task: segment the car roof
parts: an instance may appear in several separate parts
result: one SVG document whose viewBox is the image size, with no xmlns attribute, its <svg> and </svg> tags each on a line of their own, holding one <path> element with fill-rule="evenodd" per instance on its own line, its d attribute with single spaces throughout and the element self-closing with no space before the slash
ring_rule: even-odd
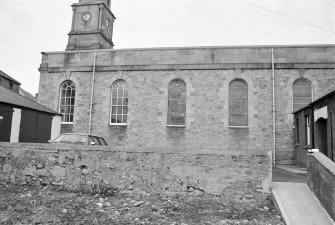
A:
<svg viewBox="0 0 335 225">
<path fill-rule="evenodd" d="M 103 138 L 103 137 L 91 134 L 79 133 L 63 133 L 59 135 L 76 135 L 91 136 L 98 137 Z"/>
</svg>

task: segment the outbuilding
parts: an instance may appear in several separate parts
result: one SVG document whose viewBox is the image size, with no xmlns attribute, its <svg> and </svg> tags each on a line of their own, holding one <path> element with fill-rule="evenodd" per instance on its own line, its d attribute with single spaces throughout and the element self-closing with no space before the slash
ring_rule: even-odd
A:
<svg viewBox="0 0 335 225">
<path fill-rule="evenodd" d="M 42 143 L 46 143 L 60 134 L 60 130 L 61 114 L 58 113 L 36 102 L 22 96 L 6 88 L 0 86 L 0 142 L 19 142 Z"/>
<path fill-rule="evenodd" d="M 301 165 L 306 167 L 306 157 L 309 149 L 318 149 L 322 153 L 335 162 L 335 154 L 334 143 L 335 139 L 334 135 L 335 131 L 334 129 L 335 125 L 334 117 L 335 109 L 335 91 L 333 91 L 314 101 L 307 106 L 300 109 L 294 112 L 295 130 L 295 154 L 296 164 Z"/>
</svg>

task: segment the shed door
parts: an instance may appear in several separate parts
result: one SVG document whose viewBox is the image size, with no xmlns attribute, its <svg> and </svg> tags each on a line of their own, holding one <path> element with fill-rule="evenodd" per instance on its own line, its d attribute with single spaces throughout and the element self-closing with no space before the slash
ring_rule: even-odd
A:
<svg viewBox="0 0 335 225">
<path fill-rule="evenodd" d="M 12 120 L 13 112 L 13 108 L 9 108 L 2 106 L 0 106 L 0 142 L 10 142 L 11 130 Z"/>
<path fill-rule="evenodd" d="M 40 143 L 48 143 L 51 137 L 51 136 L 52 116 L 43 114 L 37 114 L 37 121 L 36 126 L 37 134 L 37 138 L 36 140 Z"/>
<path fill-rule="evenodd" d="M 22 110 L 21 119 L 21 124 L 20 131 L 19 142 L 40 143 L 47 143 L 51 136 L 51 132 L 52 116 L 47 115 L 27 110 Z"/>
</svg>

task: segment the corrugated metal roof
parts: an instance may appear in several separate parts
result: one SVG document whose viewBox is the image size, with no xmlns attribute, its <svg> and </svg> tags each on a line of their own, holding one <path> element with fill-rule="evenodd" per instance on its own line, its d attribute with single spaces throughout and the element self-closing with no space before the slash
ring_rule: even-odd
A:
<svg viewBox="0 0 335 225">
<path fill-rule="evenodd" d="M 51 114 L 56 115 L 62 115 L 36 102 L 18 94 L 11 91 L 10 90 L 0 86 L 0 103 L 10 104 L 11 105 L 16 106 L 19 108 L 25 108 L 34 110 Z"/>
<path fill-rule="evenodd" d="M 4 77 L 9 80 L 13 81 L 13 82 L 18 84 L 21 85 L 21 83 L 8 75 L 2 71 L 0 69 L 0 76 Z"/>
</svg>

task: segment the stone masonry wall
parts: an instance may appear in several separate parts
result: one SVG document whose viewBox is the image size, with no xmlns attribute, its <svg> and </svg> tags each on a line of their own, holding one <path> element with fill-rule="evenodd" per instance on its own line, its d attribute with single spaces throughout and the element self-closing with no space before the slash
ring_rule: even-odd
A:
<svg viewBox="0 0 335 225">
<path fill-rule="evenodd" d="M 318 152 L 319 153 L 314 153 L 307 156 L 308 159 L 307 164 L 307 169 L 308 185 L 314 193 L 333 220 L 335 220 L 335 163 L 328 158 L 328 157 L 323 154 Z"/>
<path fill-rule="evenodd" d="M 263 153 L 272 149 L 272 122 L 271 105 L 272 97 L 267 93 L 271 93 L 271 70 L 237 72 L 233 70 L 204 70 L 202 71 L 141 71 L 107 72 L 97 72 L 96 75 L 92 121 L 92 133 L 102 136 L 107 140 L 110 145 L 122 146 L 126 148 L 147 147 L 186 147 L 190 148 L 215 149 L 219 151 L 230 150 L 238 151 L 242 149 L 246 151 L 256 150 Z M 57 108 L 59 92 L 59 87 L 65 79 L 71 79 L 76 85 L 76 101 L 74 119 L 73 132 L 87 132 L 88 126 L 91 83 L 91 73 L 85 72 L 72 72 L 68 78 L 62 73 L 50 73 L 42 75 L 40 92 L 43 97 L 39 97 L 40 103 L 52 108 Z M 244 128 L 228 128 L 228 84 L 237 77 L 241 77 L 247 81 L 249 90 L 249 126 Z M 167 127 L 167 90 L 169 82 L 177 76 L 186 82 L 187 89 L 186 112 L 186 128 Z M 112 83 L 118 79 L 125 79 L 129 87 L 129 103 L 128 125 L 124 126 L 109 125 L 110 101 L 110 91 Z"/>
<path fill-rule="evenodd" d="M 254 152 L 229 152 L 223 153 L 193 149 L 179 149 L 179 153 L 171 149 L 162 148 L 156 149 L 138 149 L 133 151 L 114 147 L 110 147 L 40 144 L 26 144 L 0 143 L 0 181 L 33 185 L 47 185 L 60 187 L 71 190 L 91 190 L 95 188 L 112 188 L 121 191 L 144 191 L 152 193 L 188 193 L 193 191 L 215 195 L 252 193 L 256 191 L 268 192 L 271 181 L 271 153 L 261 154 Z"/>
</svg>

